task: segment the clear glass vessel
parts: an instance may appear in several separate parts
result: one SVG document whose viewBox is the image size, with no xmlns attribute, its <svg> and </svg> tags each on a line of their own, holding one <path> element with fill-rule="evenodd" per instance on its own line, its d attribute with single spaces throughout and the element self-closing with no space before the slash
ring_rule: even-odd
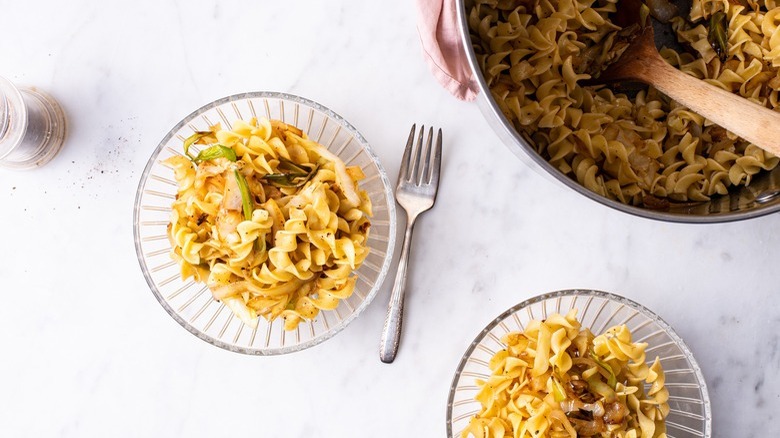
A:
<svg viewBox="0 0 780 438">
<path fill-rule="evenodd" d="M 457 368 L 450 389 L 447 408 L 447 436 L 459 438 L 473 416 L 480 411 L 481 404 L 473 398 L 479 390 L 476 380 L 486 380 L 492 374 L 489 365 L 491 357 L 506 346 L 500 340 L 508 332 L 521 331 L 531 319 L 546 319 L 552 313 L 566 314 L 570 309 L 578 309 L 578 318 L 584 328 L 589 328 L 596 335 L 615 325 L 626 324 L 632 334 L 632 341 L 649 343 L 646 352 L 649 366 L 657 355 L 664 370 L 669 397 L 670 412 L 666 419 L 667 436 L 677 438 L 711 438 L 711 409 L 706 383 L 700 368 L 688 347 L 669 325 L 658 316 L 640 304 L 620 296 L 605 292 L 592 290 L 563 290 L 541 295 L 519 303 L 494 319 L 482 330 L 468 347 Z"/>
<path fill-rule="evenodd" d="M 5 78 L 0 77 L 0 167 L 22 170 L 39 167 L 47 163 L 59 152 L 67 133 L 66 119 L 60 105 L 50 95 L 35 88 L 19 88 Z"/>
<path fill-rule="evenodd" d="M 313 101 L 293 95 L 271 92 L 253 92 L 226 97 L 206 105 L 184 118 L 166 135 L 152 154 L 141 177 L 134 206 L 134 234 L 137 256 L 146 281 L 163 308 L 183 327 L 199 338 L 224 349 L 245 354 L 270 355 L 289 353 L 313 346 L 335 335 L 359 315 L 375 297 L 389 269 L 395 245 L 396 224 L 395 201 L 387 175 L 365 139 L 351 124 L 329 109 Z M 224 305 L 214 299 L 204 284 L 181 280 L 179 266 L 170 257 L 171 248 L 166 231 L 177 186 L 171 170 L 160 162 L 174 154 L 183 154 L 183 140 L 198 130 L 206 130 L 217 122 L 229 127 L 234 120 L 261 117 L 281 120 L 296 126 L 337 155 L 348 165 L 359 165 L 367 177 L 358 183 L 369 195 L 374 211 L 368 242 L 370 253 L 357 272 L 358 280 L 353 294 L 334 310 L 320 312 L 314 320 L 303 322 L 294 331 L 284 331 L 282 319 L 269 322 L 260 317 L 256 330 L 244 324 Z"/>
</svg>

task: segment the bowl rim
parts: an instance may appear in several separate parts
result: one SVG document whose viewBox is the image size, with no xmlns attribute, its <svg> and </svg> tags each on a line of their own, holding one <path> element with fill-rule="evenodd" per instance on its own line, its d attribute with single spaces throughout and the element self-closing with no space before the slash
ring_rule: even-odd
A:
<svg viewBox="0 0 780 438">
<path fill-rule="evenodd" d="M 712 431 L 712 417 L 710 400 L 705 378 L 699 365 L 689 347 L 670 325 L 657 314 L 644 306 L 628 298 L 612 293 L 594 289 L 564 289 L 538 295 L 525 300 L 511 307 L 490 321 L 475 337 L 461 357 L 451 382 L 447 403 L 446 421 L 447 437 L 453 438 L 452 423 L 452 414 L 455 392 L 460 377 L 470 356 L 490 331 L 511 315 L 527 307 L 546 300 L 565 297 L 576 297 L 587 296 L 601 298 L 621 304 L 638 311 L 653 320 L 660 328 L 664 330 L 681 350 L 689 362 L 699 384 L 699 388 L 701 392 L 704 412 L 704 438 L 710 438 Z"/>
<path fill-rule="evenodd" d="M 201 106 L 184 117 L 167 133 L 152 152 L 140 177 L 134 203 L 133 224 L 134 244 L 138 261 L 147 284 L 157 300 L 170 316 L 180 325 L 196 337 L 213 345 L 232 352 L 250 355 L 269 356 L 297 352 L 317 345 L 331 338 L 344 329 L 365 310 L 375 297 L 384 282 L 393 259 L 396 243 L 395 237 L 397 224 L 395 198 L 389 178 L 378 157 L 362 134 L 344 118 L 329 108 L 315 101 L 293 94 L 271 91 L 252 91 L 225 96 Z M 301 343 L 283 347 L 265 348 L 248 348 L 225 342 L 203 333 L 181 317 L 165 300 L 154 281 L 143 257 L 139 232 L 141 201 L 143 190 L 156 159 L 167 144 L 180 129 L 205 112 L 227 103 L 236 102 L 257 98 L 276 99 L 295 103 L 310 107 L 322 113 L 348 130 L 377 167 L 387 202 L 389 228 L 387 249 L 379 274 L 370 291 L 366 294 L 364 299 L 349 316 L 330 328 L 321 335 Z"/>
<path fill-rule="evenodd" d="M 740 211 L 705 215 L 682 214 L 642 208 L 621 203 L 598 194 L 586 188 L 554 167 L 538 153 L 534 149 L 513 126 L 502 112 L 493 98 L 477 60 L 470 37 L 465 0 L 456 0 L 457 26 L 468 63 L 468 66 L 479 89 L 477 99 L 481 103 L 480 108 L 488 121 L 493 131 L 497 129 L 491 121 L 501 125 L 502 137 L 511 139 L 512 145 L 502 142 L 527 165 L 537 171 L 543 170 L 542 174 L 555 180 L 591 200 L 611 208 L 634 216 L 666 222 L 703 224 L 708 223 L 722 223 L 756 218 L 780 211 L 780 203 Z M 531 159 L 536 166 L 530 165 L 526 159 Z"/>
</svg>

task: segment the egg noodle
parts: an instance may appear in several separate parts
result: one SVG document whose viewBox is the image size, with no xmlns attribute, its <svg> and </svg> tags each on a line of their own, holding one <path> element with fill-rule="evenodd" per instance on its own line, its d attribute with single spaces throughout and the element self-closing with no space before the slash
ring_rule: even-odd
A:
<svg viewBox="0 0 780 438">
<path fill-rule="evenodd" d="M 631 98 L 602 86 L 586 87 L 579 82 L 591 78 L 616 59 L 628 45 L 625 31 L 610 21 L 617 8 L 617 0 L 470 0 L 468 19 L 473 45 L 491 93 L 503 113 L 550 164 L 592 191 L 627 204 L 666 208 L 669 201 L 705 201 L 714 195 L 725 195 L 730 187 L 749 184 L 754 174 L 777 167 L 779 159 L 694 113 L 648 86 Z M 684 72 L 774 110 L 779 107 L 780 73 L 780 10 L 775 0 L 693 0 L 689 18 L 675 17 L 670 22 L 686 52 L 679 53 L 666 47 L 660 51 L 665 60 Z M 723 17 L 721 57 L 707 35 L 718 17 Z"/>
<path fill-rule="evenodd" d="M 587 329 L 582 329 L 576 317 L 576 310 L 571 310 L 567 315 L 553 314 L 543 321 L 531 320 L 522 332 L 510 332 L 502 338 L 505 348 L 497 352 L 490 360 L 491 375 L 486 381 L 478 380 L 479 391 L 474 398 L 481 403 L 481 411 L 474 416 L 462 434 L 462 438 L 527 438 L 568 437 L 641 438 L 666 437 L 664 419 L 669 411 L 665 378 L 658 358 L 649 366 L 645 363 L 647 343 L 633 343 L 630 331 L 624 324 L 610 328 L 603 334 L 595 336 Z"/>
<path fill-rule="evenodd" d="M 197 132 L 184 142 L 185 155 L 174 155 L 163 162 L 174 171 L 178 189 L 168 229 L 173 259 L 179 263 L 182 277 L 206 283 L 215 299 L 220 300 L 246 324 L 256 327 L 258 315 L 270 320 L 283 317 L 285 330 L 295 329 L 301 321 L 314 319 L 320 310 L 334 309 L 352 294 L 356 281 L 355 271 L 367 256 L 369 249 L 367 245 L 372 207 L 366 192 L 358 189 L 357 181 L 365 177 L 360 167 L 347 167 L 339 158 L 295 127 L 276 120 L 254 119 L 248 121 L 237 120 L 229 131 L 217 124 L 208 131 Z M 189 148 L 201 148 L 197 155 L 191 154 Z"/>
</svg>

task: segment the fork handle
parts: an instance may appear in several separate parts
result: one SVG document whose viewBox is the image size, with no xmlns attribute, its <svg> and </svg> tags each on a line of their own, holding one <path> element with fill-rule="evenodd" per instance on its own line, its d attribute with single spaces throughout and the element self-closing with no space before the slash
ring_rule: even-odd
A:
<svg viewBox="0 0 780 438">
<path fill-rule="evenodd" d="M 407 224 L 399 262 L 389 304 L 380 342 L 380 358 L 383 363 L 392 363 L 396 356 L 398 349 L 401 334 L 404 305 L 404 297 L 406 285 L 407 270 L 415 217 L 410 217 Z"/>
</svg>

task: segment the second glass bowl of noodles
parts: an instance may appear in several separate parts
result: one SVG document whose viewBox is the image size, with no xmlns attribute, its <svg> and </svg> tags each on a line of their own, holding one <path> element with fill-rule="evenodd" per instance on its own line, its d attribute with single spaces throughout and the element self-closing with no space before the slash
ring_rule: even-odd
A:
<svg viewBox="0 0 780 438">
<path fill-rule="evenodd" d="M 500 7 L 511 4 L 516 6 L 524 2 L 480 2 L 472 0 L 457 0 L 458 24 L 469 65 L 479 89 L 478 103 L 485 117 L 504 143 L 526 164 L 577 192 L 591 199 L 620 211 L 647 218 L 674 222 L 701 223 L 724 222 L 751 218 L 780 211 L 780 167 L 751 174 L 749 184 L 728 187 L 728 193 L 711 195 L 709 200 L 672 201 L 667 205 L 664 199 L 659 204 L 631 205 L 598 193 L 584 186 L 575 174 L 582 178 L 586 177 L 584 160 L 569 164 L 573 169 L 568 172 L 562 171 L 560 162 L 554 165 L 549 162 L 550 157 L 542 155 L 532 137 L 518 130 L 491 93 L 491 88 L 481 68 L 479 59 L 474 47 L 474 36 L 469 24 L 469 17 L 476 3 L 493 3 Z M 775 160 L 765 155 L 753 145 L 742 161 L 752 161 L 745 164 L 753 172 L 762 166 L 772 168 Z M 661 25 L 655 31 L 657 46 L 680 47 L 670 25 Z M 675 181 L 690 181 L 692 177 L 684 178 L 690 170 L 698 166 L 689 156 L 687 169 L 681 172 L 675 167 L 681 163 L 674 162 Z M 704 35 L 705 39 L 696 41 L 695 45 L 701 50 L 707 50 L 706 32 L 700 29 L 686 33 L 686 38 L 693 40 Z M 604 3 L 615 3 L 610 1 L 594 3 L 593 8 L 583 12 L 582 20 L 597 19 L 593 15 L 594 10 L 604 11 Z M 519 61 L 510 73 L 519 78 L 529 74 L 525 64 Z M 716 177 L 707 177 L 713 186 L 717 183 L 716 179 L 732 177 L 728 173 L 730 169 L 715 169 Z M 691 145 L 691 139 L 680 136 L 679 142 L 673 141 L 665 146 L 684 148 Z M 677 5 L 681 15 L 686 15 L 691 3 L 680 0 L 671 0 Z M 699 3 L 707 7 L 719 8 L 714 1 L 705 0 Z M 570 40 L 562 36 L 556 43 Z M 748 66 L 744 66 L 731 69 L 742 71 Z M 521 20 L 515 26 L 529 25 Z M 697 115 L 681 117 L 693 120 Z M 772 69 L 771 62 L 763 69 Z M 714 132 L 704 125 L 705 131 Z M 502 38 L 494 38 L 498 44 Z M 496 56 L 507 56 L 506 52 Z M 549 118 L 555 114 L 545 114 Z M 686 164 L 681 157 L 680 162 Z"/>
<path fill-rule="evenodd" d="M 254 92 L 225 97 L 202 107 L 186 117 L 168 133 L 151 156 L 142 176 L 137 193 L 134 214 L 135 245 L 140 265 L 151 290 L 164 309 L 183 327 L 201 339 L 224 349 L 247 354 L 268 355 L 289 353 L 313 346 L 335 335 L 357 317 L 373 299 L 387 274 L 394 249 L 396 223 L 394 199 L 388 177 L 367 142 L 353 126 L 333 111 L 313 101 L 289 94 L 269 92 Z M 355 288 L 349 297 L 340 300 L 336 309 L 319 311 L 314 319 L 301 321 L 293 330 L 285 330 L 283 317 L 269 321 L 262 317 L 258 317 L 256 328 L 246 324 L 223 302 L 214 299 L 206 284 L 189 279 L 182 280 L 180 265 L 171 259 L 171 245 L 166 230 L 171 220 L 171 205 L 177 197 L 177 186 L 172 170 L 164 163 L 170 157 L 184 155 L 184 141 L 196 132 L 208 131 L 217 123 L 228 129 L 238 120 L 246 121 L 255 118 L 277 120 L 298 128 L 349 166 L 359 167 L 364 175 L 357 185 L 365 191 L 373 207 L 367 244 L 369 253 L 355 273 Z"/>
<path fill-rule="evenodd" d="M 554 314 L 566 315 L 572 308 L 577 310 L 576 318 L 581 324 L 581 329 L 588 329 L 597 336 L 614 326 L 626 325 L 634 343 L 646 343 L 646 364 L 651 367 L 657 356 L 665 377 L 665 386 L 669 395 L 667 402 L 670 410 L 665 419 L 666 434 L 678 438 L 711 437 L 711 410 L 706 383 L 699 367 L 690 350 L 670 326 L 654 313 L 636 302 L 610 293 L 592 290 L 562 290 L 541 295 L 524 301 L 509 309 L 491 321 L 469 345 L 458 366 L 450 388 L 447 409 L 447 436 L 451 438 L 461 438 L 463 431 L 467 429 L 471 420 L 482 408 L 481 403 L 474 398 L 480 391 L 479 381 L 487 381 L 492 372 L 490 367 L 491 359 L 500 351 L 508 347 L 501 340 L 507 333 L 524 331 L 531 320 L 544 320 Z"/>
</svg>

